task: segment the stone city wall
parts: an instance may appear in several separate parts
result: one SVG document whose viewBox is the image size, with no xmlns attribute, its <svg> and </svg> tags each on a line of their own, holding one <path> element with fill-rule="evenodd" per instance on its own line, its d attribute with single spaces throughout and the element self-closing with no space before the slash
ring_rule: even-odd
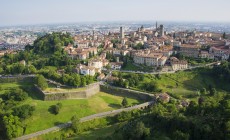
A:
<svg viewBox="0 0 230 140">
<path fill-rule="evenodd" d="M 149 101 L 153 99 L 154 95 L 153 95 L 146 93 L 138 91 L 131 90 L 122 88 L 115 87 L 107 85 L 100 85 L 100 91 L 105 92 L 109 94 L 111 94 L 124 97 L 128 97 L 137 99 L 147 101 Z"/>
<path fill-rule="evenodd" d="M 100 93 L 100 88 L 99 83 L 93 83 L 95 84 L 91 84 L 83 88 L 85 88 L 85 89 L 81 91 L 75 91 L 63 92 L 59 92 L 47 93 L 43 91 L 38 87 L 35 84 L 35 88 L 38 92 L 39 93 L 43 95 L 43 100 L 57 100 L 74 99 L 81 99 L 88 98 L 98 93 L 99 91 Z"/>
</svg>

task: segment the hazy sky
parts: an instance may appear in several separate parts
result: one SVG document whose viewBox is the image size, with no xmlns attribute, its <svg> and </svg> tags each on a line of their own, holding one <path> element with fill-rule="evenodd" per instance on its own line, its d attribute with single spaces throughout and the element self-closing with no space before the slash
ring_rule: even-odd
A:
<svg viewBox="0 0 230 140">
<path fill-rule="evenodd" d="M 97 21 L 156 21 L 154 20 L 163 21 L 182 21 L 217 22 L 230 22 L 230 0 L 0 0 L 0 25 L 7 25 L 30 24 L 53 23 L 67 23 L 74 22 Z"/>
</svg>

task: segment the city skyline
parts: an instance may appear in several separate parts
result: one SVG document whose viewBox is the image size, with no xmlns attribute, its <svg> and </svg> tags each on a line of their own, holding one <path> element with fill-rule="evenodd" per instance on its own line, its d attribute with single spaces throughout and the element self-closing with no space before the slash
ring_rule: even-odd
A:
<svg viewBox="0 0 230 140">
<path fill-rule="evenodd" d="M 195 0 L 176 0 L 172 2 L 171 0 L 164 0 L 160 1 L 152 0 L 145 0 L 141 1 L 135 0 L 121 0 L 111 1 L 101 0 L 95 1 L 89 0 L 79 1 L 69 0 L 63 1 L 59 0 L 53 1 L 55 0 L 44 1 L 46 0 L 34 1 L 22 0 L 18 1 L 14 0 L 8 1 L 5 0 L 1 2 L 2 6 L 0 17 L 1 21 L 0 26 L 23 25 L 67 23 L 89 22 L 130 21 L 166 21 L 201 22 L 230 22 L 230 19 L 226 18 L 226 13 L 230 13 L 230 8 L 229 10 L 228 5 L 230 5 L 230 1 L 224 0 L 217 1 L 215 0 L 205 0 L 201 1 Z"/>
</svg>

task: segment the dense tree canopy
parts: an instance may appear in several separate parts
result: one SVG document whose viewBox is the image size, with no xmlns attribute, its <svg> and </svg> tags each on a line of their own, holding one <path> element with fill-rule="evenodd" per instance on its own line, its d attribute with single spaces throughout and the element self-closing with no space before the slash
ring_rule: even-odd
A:
<svg viewBox="0 0 230 140">
<path fill-rule="evenodd" d="M 31 116 L 33 112 L 35 109 L 35 107 L 33 106 L 27 105 L 23 105 L 18 107 L 17 107 L 13 109 L 13 115 L 17 116 L 21 119 L 25 119 Z"/>
<path fill-rule="evenodd" d="M 69 33 L 65 34 L 61 33 L 53 33 L 51 34 L 46 34 L 46 35 L 41 37 L 34 41 L 34 45 L 32 46 L 26 46 L 26 50 L 31 50 L 31 49 L 36 53 L 53 53 L 61 50 L 63 46 L 67 46 L 69 44 L 73 44 L 73 40 Z"/>
<path fill-rule="evenodd" d="M 222 61 L 220 66 L 217 66 L 213 68 L 213 74 L 217 79 L 221 80 L 225 80 L 229 82 L 230 82 L 230 62 L 224 61 Z"/>
</svg>

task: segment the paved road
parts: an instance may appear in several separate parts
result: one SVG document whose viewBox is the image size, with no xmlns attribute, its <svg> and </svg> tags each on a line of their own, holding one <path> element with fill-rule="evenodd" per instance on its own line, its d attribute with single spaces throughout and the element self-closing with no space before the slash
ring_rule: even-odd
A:
<svg viewBox="0 0 230 140">
<path fill-rule="evenodd" d="M 110 111 L 105 112 L 92 115 L 84 117 L 80 119 L 80 122 L 84 122 L 98 118 L 102 118 L 108 116 L 113 116 L 120 113 L 124 111 L 130 111 L 136 109 L 141 109 L 153 104 L 154 102 L 155 101 L 152 101 L 148 102 L 138 105 L 133 106 L 126 108 Z M 40 131 L 30 134 L 19 137 L 14 140 L 24 140 L 31 139 L 38 136 L 52 132 L 58 131 L 64 128 L 66 128 L 70 126 L 71 124 L 71 122 L 66 122 L 68 123 L 58 125 L 54 127 L 44 130 Z"/>
</svg>

